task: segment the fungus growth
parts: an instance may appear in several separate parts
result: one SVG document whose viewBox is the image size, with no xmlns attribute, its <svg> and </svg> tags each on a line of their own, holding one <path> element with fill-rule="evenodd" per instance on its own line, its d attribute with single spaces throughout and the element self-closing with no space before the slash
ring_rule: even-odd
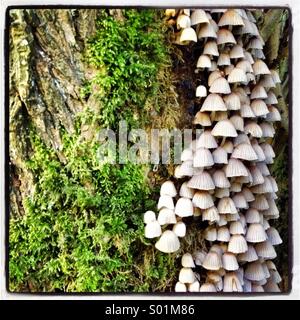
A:
<svg viewBox="0 0 300 320">
<path fill-rule="evenodd" d="M 200 216 L 201 226 L 205 226 L 202 235 L 205 242 L 206 250 L 199 246 L 199 250 L 184 253 L 181 260 L 181 269 L 174 290 L 180 292 L 278 292 L 281 278 L 272 260 L 277 256 L 274 247 L 282 243 L 279 233 L 272 225 L 272 221 L 280 216 L 276 204 L 278 187 L 268 168 L 275 156 L 272 146 L 274 131 L 273 123 L 282 119 L 276 106 L 277 100 L 273 89 L 280 80 L 276 70 L 270 70 L 264 61 L 263 40 L 259 33 L 254 17 L 250 10 L 237 9 L 191 10 L 178 10 L 170 9 L 166 11 L 169 21 L 176 20 L 176 44 L 187 45 L 192 42 L 198 42 L 202 49 L 196 63 L 199 73 L 206 75 L 197 88 L 195 94 L 201 106 L 193 121 L 194 125 L 203 129 L 203 133 L 181 155 L 182 163 L 175 169 L 174 182 L 168 181 L 161 186 L 161 192 L 157 208 L 159 212 L 157 222 L 153 212 L 145 214 L 146 227 L 145 232 L 146 237 L 157 237 L 155 247 L 162 252 L 169 253 L 178 251 L 180 247 L 180 238 L 189 232 L 185 220 L 192 216 Z"/>
</svg>

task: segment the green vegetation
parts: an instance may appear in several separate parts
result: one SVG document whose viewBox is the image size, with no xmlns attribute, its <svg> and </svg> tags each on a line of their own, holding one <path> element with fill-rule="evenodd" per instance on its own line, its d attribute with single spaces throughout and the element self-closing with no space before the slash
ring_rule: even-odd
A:
<svg viewBox="0 0 300 320">
<path fill-rule="evenodd" d="M 146 210 L 154 207 L 155 202 L 147 199 L 149 195 L 146 167 L 129 164 L 119 165 L 99 164 L 97 157 L 98 143 L 95 138 L 85 140 L 81 131 L 82 126 L 89 126 L 95 129 L 109 126 L 114 129 L 121 118 L 127 119 L 132 127 L 149 121 L 147 109 L 143 105 L 152 105 L 158 110 L 157 95 L 165 84 L 159 82 L 160 69 L 165 67 L 169 60 L 169 55 L 162 21 L 157 10 L 130 10 L 123 10 L 123 19 L 117 20 L 109 16 L 105 11 L 101 10 L 96 37 L 90 41 L 86 57 L 89 64 L 97 69 L 97 75 L 83 87 L 83 95 L 87 97 L 97 89 L 97 97 L 100 107 L 100 113 L 93 113 L 88 107 L 75 119 L 76 131 L 72 136 L 62 129 L 63 148 L 62 152 L 64 159 L 59 158 L 56 152 L 45 144 L 32 125 L 30 129 L 30 139 L 32 147 L 32 155 L 26 164 L 36 178 L 34 196 L 25 200 L 25 216 L 11 217 L 10 224 L 10 259 L 9 263 L 10 291 L 29 291 L 103 292 L 148 291 L 165 290 L 176 271 L 174 257 L 161 254 L 153 249 L 144 238 L 142 214 Z"/>
<path fill-rule="evenodd" d="M 102 107 L 101 110 L 100 119 L 102 124 L 111 128 L 115 127 L 119 120 L 124 119 L 130 124 L 140 126 L 146 123 L 149 119 L 144 107 L 148 99 L 158 93 L 161 85 L 157 80 L 158 71 L 163 66 L 170 64 L 167 46 L 164 33 L 165 27 L 160 16 L 161 11 L 153 10 L 122 10 L 124 17 L 122 20 L 117 20 L 103 12 L 99 18 L 97 34 L 94 39 L 91 39 L 87 54 L 88 63 L 99 71 L 94 79 L 84 87 L 83 93 L 87 95 L 95 84 L 99 89 L 98 96 Z"/>
</svg>

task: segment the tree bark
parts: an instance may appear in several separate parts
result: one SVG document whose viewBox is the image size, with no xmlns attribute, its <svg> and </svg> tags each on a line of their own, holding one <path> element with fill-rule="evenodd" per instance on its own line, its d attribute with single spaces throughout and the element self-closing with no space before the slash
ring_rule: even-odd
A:
<svg viewBox="0 0 300 320">
<path fill-rule="evenodd" d="M 34 126 L 46 145 L 53 148 L 62 162 L 64 162 L 60 132 L 62 127 L 69 133 L 74 132 L 74 116 L 85 108 L 88 102 L 81 98 L 80 91 L 84 81 L 93 71 L 84 66 L 83 54 L 86 47 L 87 39 L 93 35 L 96 30 L 96 20 L 97 10 L 91 9 L 63 9 L 21 10 L 17 9 L 10 12 L 10 33 L 9 44 L 10 48 L 9 65 L 10 86 L 9 91 L 9 135 L 10 177 L 12 181 L 10 191 L 11 215 L 23 215 L 22 201 L 28 196 L 32 195 L 34 190 L 34 178 L 25 165 L 26 160 L 30 159 L 31 147 L 28 137 L 29 133 L 29 124 Z"/>
</svg>

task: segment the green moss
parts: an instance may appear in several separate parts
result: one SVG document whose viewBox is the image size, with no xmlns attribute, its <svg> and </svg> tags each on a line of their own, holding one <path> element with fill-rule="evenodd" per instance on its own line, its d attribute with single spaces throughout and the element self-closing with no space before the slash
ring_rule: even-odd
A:
<svg viewBox="0 0 300 320">
<path fill-rule="evenodd" d="M 27 161 L 26 166 L 32 173 L 35 178 L 35 190 L 31 198 L 27 198 L 24 204 L 24 216 L 10 218 L 10 258 L 9 263 L 10 291 L 122 292 L 166 290 L 175 276 L 176 268 L 173 255 L 167 256 L 153 250 L 152 244 L 144 238 L 142 213 L 146 210 L 154 209 L 155 201 L 148 200 L 150 191 L 146 176 L 147 167 L 130 163 L 122 165 L 99 164 L 97 157 L 98 143 L 95 138 L 84 140 L 81 130 L 82 126 L 87 126 L 95 131 L 99 128 L 109 126 L 113 128 L 118 127 L 118 120 L 125 117 L 131 127 L 149 122 L 149 112 L 144 106 L 152 101 L 158 101 L 156 93 L 163 91 L 163 85 L 159 81 L 159 72 L 168 62 L 169 57 L 159 10 L 133 10 L 123 10 L 124 20 L 117 21 L 101 10 L 96 37 L 90 41 L 86 58 L 89 64 L 97 68 L 98 72 L 94 79 L 86 83 L 82 90 L 83 96 L 91 94 L 96 86 L 100 110 L 98 115 L 88 107 L 74 119 L 75 134 L 71 135 L 61 129 L 64 161 L 58 157 L 54 150 L 46 146 L 34 127 L 30 127 L 30 141 L 33 149 L 31 158 Z"/>
<path fill-rule="evenodd" d="M 161 85 L 157 80 L 157 74 L 161 67 L 170 63 L 164 32 L 165 28 L 160 17 L 162 11 L 154 10 L 137 10 L 131 9 L 122 11 L 124 16 L 124 20 L 117 20 L 109 16 L 102 10 L 98 22 L 98 29 L 95 37 L 90 40 L 87 52 L 87 62 L 92 66 L 98 68 L 99 71 L 94 79 L 84 87 L 85 94 L 90 92 L 91 85 L 97 87 L 99 100 L 101 104 L 100 123 L 106 126 L 113 128 L 120 119 L 125 119 L 130 125 L 139 126 L 145 125 L 149 119 L 144 107 L 150 97 L 154 97 L 158 92 Z"/>
</svg>

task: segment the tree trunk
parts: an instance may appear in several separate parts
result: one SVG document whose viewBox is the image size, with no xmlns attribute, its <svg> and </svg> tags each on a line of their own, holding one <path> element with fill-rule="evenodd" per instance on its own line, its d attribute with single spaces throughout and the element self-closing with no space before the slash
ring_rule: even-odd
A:
<svg viewBox="0 0 300 320">
<path fill-rule="evenodd" d="M 33 194 L 34 190 L 34 178 L 24 163 L 30 158 L 32 150 L 28 136 L 29 124 L 34 126 L 46 145 L 54 149 L 62 162 L 64 162 L 60 132 L 62 127 L 69 133 L 74 132 L 74 116 L 85 108 L 87 102 L 80 97 L 80 91 L 85 78 L 94 71 L 84 67 L 83 55 L 87 39 L 94 34 L 97 10 L 89 9 L 76 10 L 72 9 L 61 9 L 57 10 L 47 9 L 31 10 L 12 10 L 10 16 L 10 89 L 9 94 L 10 98 L 9 115 L 10 131 L 9 135 L 10 145 L 10 173 L 12 182 L 10 191 L 11 209 L 11 215 L 22 215 L 24 212 L 22 203 L 25 198 Z"/>
</svg>

